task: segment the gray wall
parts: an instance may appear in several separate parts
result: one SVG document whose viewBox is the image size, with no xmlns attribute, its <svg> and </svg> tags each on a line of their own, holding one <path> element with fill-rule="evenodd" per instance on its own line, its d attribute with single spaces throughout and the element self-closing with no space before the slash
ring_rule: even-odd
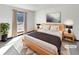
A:
<svg viewBox="0 0 79 59">
<path fill-rule="evenodd" d="M 61 21 L 62 23 L 66 21 L 66 19 L 72 19 L 74 22 L 74 26 L 73 30 L 78 41 L 79 39 L 78 40 L 79 36 L 79 5 L 55 5 L 53 6 L 51 7 L 53 8 L 44 9 L 46 10 L 41 10 L 36 12 L 35 23 L 35 24 L 38 23 L 45 23 L 46 21 L 46 14 L 56 12 L 61 12 Z"/>
</svg>

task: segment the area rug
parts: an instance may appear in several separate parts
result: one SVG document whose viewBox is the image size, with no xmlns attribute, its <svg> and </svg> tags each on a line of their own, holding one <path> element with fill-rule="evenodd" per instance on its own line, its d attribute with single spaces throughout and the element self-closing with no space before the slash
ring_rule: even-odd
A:
<svg viewBox="0 0 79 59">
<path fill-rule="evenodd" d="M 64 43 L 63 41 L 61 49 L 61 55 L 71 55 L 70 51 L 71 52 L 70 48 L 71 49 L 76 49 L 77 47 L 77 45 L 72 45 L 68 43 Z"/>
</svg>

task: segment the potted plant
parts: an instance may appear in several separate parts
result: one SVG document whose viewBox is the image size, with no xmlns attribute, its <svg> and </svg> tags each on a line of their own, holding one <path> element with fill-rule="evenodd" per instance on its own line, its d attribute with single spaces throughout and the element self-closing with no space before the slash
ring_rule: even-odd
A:
<svg viewBox="0 0 79 59">
<path fill-rule="evenodd" d="M 0 23 L 0 29 L 1 41 L 5 42 L 7 39 L 8 32 L 9 28 L 9 24 L 7 23 Z"/>
</svg>

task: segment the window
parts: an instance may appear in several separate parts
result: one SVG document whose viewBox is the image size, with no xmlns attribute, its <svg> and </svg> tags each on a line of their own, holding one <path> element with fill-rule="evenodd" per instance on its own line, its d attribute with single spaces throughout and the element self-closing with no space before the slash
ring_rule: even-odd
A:
<svg viewBox="0 0 79 59">
<path fill-rule="evenodd" d="M 17 32 L 21 32 L 24 31 L 24 25 L 25 17 L 25 13 L 23 12 L 18 11 L 17 10 L 16 15 L 17 27 Z"/>
</svg>

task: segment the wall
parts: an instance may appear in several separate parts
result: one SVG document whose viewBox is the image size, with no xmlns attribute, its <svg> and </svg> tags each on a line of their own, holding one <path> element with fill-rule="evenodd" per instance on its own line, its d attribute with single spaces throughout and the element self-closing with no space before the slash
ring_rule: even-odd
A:
<svg viewBox="0 0 79 59">
<path fill-rule="evenodd" d="M 5 23 L 9 23 L 10 24 L 9 35 L 10 37 L 12 33 L 12 8 L 10 7 L 8 7 L 4 5 L 0 5 L 0 23 L 4 22 Z"/>
<path fill-rule="evenodd" d="M 78 33 L 79 29 L 79 5 L 55 5 L 51 8 L 45 9 L 46 10 L 41 10 L 36 12 L 35 23 L 35 24 L 40 23 L 46 23 L 46 14 L 56 12 L 61 12 L 61 21 L 62 23 L 66 21 L 66 19 L 72 19 L 74 21 L 74 25 L 73 30 L 78 41 L 79 39 L 78 40 L 79 36 L 79 31 Z"/>
<path fill-rule="evenodd" d="M 17 8 L 5 5 L 0 5 L 0 23 L 4 22 L 5 23 L 6 22 L 10 24 L 9 34 L 8 35 L 9 37 L 12 36 L 12 18 L 13 14 L 12 16 L 12 10 L 15 9 L 19 9 L 21 8 Z M 27 19 L 25 20 L 29 20 L 27 22 L 27 31 L 29 31 L 33 30 L 34 26 L 33 27 L 34 21 L 34 12 L 29 10 L 26 10 L 27 15 Z"/>
<path fill-rule="evenodd" d="M 35 12 L 30 11 L 30 13 L 28 10 L 27 15 L 27 31 L 32 31 L 34 29 L 35 17 Z"/>
</svg>

